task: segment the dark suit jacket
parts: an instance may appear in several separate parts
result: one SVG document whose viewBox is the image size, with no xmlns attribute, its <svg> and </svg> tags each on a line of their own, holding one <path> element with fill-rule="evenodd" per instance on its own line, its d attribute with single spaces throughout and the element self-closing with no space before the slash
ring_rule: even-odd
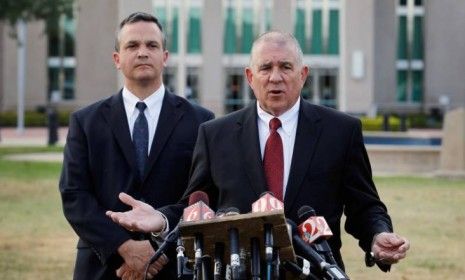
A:
<svg viewBox="0 0 465 280">
<path fill-rule="evenodd" d="M 199 125 L 203 122 L 213 118 L 213 113 L 166 91 L 149 157 L 147 170 L 142 181 L 138 176 L 134 151 L 121 92 L 76 112 L 70 118 L 69 130 L 64 155 L 63 169 L 59 186 L 62 198 L 64 214 L 79 237 L 77 258 L 74 279 L 116 279 L 115 271 L 123 262 L 116 249 L 128 239 L 145 239 L 139 234 L 129 232 L 113 222 L 105 214 L 105 210 L 122 211 L 130 209 L 117 199 L 120 192 L 125 192 L 148 203 L 156 208 L 162 206 L 174 203 L 179 200 L 187 187 L 190 163 Z"/>
<path fill-rule="evenodd" d="M 361 129 L 361 124 L 359 120 L 332 109 L 314 105 L 301 100 L 294 150 L 284 203 L 286 217 L 298 222 L 298 209 L 305 204 L 314 208 L 317 214 L 325 217 L 334 235 L 329 241 L 338 262 L 343 267 L 339 250 L 341 246 L 340 231 L 341 216 L 343 211 L 347 217 L 345 226 L 347 231 L 360 240 L 360 247 L 369 252 L 374 234 L 384 231 L 392 231 L 391 222 L 384 205 L 380 200 L 372 180 L 371 168 L 364 145 Z M 203 190 L 209 195 L 210 205 L 215 209 L 226 207 L 238 207 L 241 213 L 251 212 L 251 204 L 259 198 L 260 194 L 266 190 L 266 183 L 262 165 L 258 134 L 256 104 L 254 103 L 248 107 L 218 119 L 204 123 L 200 126 L 198 138 L 194 152 L 192 171 L 188 189 L 178 207 L 167 207 L 162 210 L 168 216 L 179 216 L 189 194 L 196 190 Z"/>
</svg>

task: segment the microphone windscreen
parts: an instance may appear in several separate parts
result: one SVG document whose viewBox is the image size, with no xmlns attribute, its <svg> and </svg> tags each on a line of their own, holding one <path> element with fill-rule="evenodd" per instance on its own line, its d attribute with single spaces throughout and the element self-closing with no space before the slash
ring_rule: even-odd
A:
<svg viewBox="0 0 465 280">
<path fill-rule="evenodd" d="M 301 207 L 300 208 L 298 211 L 298 215 L 299 219 L 301 222 L 309 218 L 309 217 L 316 216 L 316 214 L 315 210 L 311 207 L 307 205 L 305 205 Z"/>
<path fill-rule="evenodd" d="M 207 205 L 209 205 L 209 200 L 208 196 L 205 192 L 201 191 L 195 191 L 189 196 L 189 200 L 188 205 L 192 205 L 200 201 L 204 202 Z"/>
</svg>

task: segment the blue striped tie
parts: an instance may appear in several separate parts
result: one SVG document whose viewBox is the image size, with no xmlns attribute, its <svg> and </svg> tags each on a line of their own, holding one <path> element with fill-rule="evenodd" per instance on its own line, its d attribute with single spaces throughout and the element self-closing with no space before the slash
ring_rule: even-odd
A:
<svg viewBox="0 0 465 280">
<path fill-rule="evenodd" d="M 149 138 L 148 133 L 148 125 L 147 120 L 145 116 L 144 111 L 147 107 L 144 102 L 137 102 L 136 107 L 139 111 L 139 114 L 135 122 L 133 132 L 133 143 L 135 148 L 137 165 L 139 171 L 139 175 L 142 180 L 144 175 L 145 167 L 148 157 L 148 142 Z"/>
</svg>

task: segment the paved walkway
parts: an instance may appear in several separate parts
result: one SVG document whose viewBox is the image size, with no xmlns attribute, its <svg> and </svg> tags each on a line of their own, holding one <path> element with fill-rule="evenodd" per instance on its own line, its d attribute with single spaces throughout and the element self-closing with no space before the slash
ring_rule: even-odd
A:
<svg viewBox="0 0 465 280">
<path fill-rule="evenodd" d="M 47 128 L 27 128 L 21 133 L 18 132 L 16 128 L 0 128 L 0 147 L 23 146 L 29 146 L 44 147 L 48 145 L 48 132 Z M 27 154 L 17 154 L 5 156 L 5 158 L 13 160 L 24 161 L 60 162 L 64 159 L 62 153 L 29 153 Z M 66 126 L 65 128 L 60 128 L 58 132 L 58 145 L 64 146 L 68 129 Z"/>
<path fill-rule="evenodd" d="M 48 132 L 47 128 L 37 127 L 39 128 L 25 128 L 23 132 L 18 132 L 17 128 L 0 128 L 0 146 L 47 146 L 48 140 Z M 64 127 L 59 129 L 58 134 L 58 145 L 63 145 L 65 144 L 68 128 Z"/>
</svg>

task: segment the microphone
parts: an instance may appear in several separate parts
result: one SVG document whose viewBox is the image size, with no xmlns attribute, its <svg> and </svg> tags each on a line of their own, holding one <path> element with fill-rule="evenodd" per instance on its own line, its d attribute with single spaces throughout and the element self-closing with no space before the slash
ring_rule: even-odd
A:
<svg viewBox="0 0 465 280">
<path fill-rule="evenodd" d="M 301 224 L 297 227 L 301 235 L 302 239 L 306 242 L 311 244 L 318 240 L 327 239 L 333 235 L 331 230 L 324 217 L 322 216 L 316 216 L 315 210 L 309 206 L 303 206 L 298 210 L 298 214 Z"/>
<path fill-rule="evenodd" d="M 183 221 L 187 222 L 205 220 L 211 219 L 214 217 L 214 213 L 212 209 L 208 206 L 209 202 L 208 196 L 205 192 L 201 191 L 194 191 L 189 197 L 189 206 L 184 209 L 183 214 Z"/>
<path fill-rule="evenodd" d="M 238 228 L 232 227 L 228 229 L 230 248 L 230 260 L 231 276 L 233 280 L 240 279 L 245 279 L 245 275 L 241 272 L 245 271 L 241 267 L 240 255 L 239 238 L 239 233 Z M 225 210 L 225 216 L 239 215 L 239 210 L 234 207 L 230 207 Z"/>
<path fill-rule="evenodd" d="M 327 263 L 311 246 L 300 237 L 296 224 L 291 220 L 287 219 L 288 224 L 292 227 L 292 239 L 294 248 L 296 252 L 308 260 L 316 265 L 320 270 L 323 275 L 323 279 L 338 280 L 349 280 L 349 277 L 336 265 Z"/>
<path fill-rule="evenodd" d="M 283 264 L 284 269 L 291 272 L 296 278 L 300 279 L 304 279 L 319 280 L 319 279 L 316 275 L 311 272 L 311 265 L 309 261 L 302 257 L 297 255 L 296 258 L 296 262 L 289 261 L 285 261 Z"/>
<path fill-rule="evenodd" d="M 274 197 L 272 192 L 267 191 L 261 194 L 259 199 L 252 204 L 252 213 L 256 213 L 269 212 L 276 210 L 280 210 L 284 209 L 284 204 L 279 200 Z M 265 255 L 265 258 L 267 266 L 267 278 L 271 279 L 272 268 L 273 264 L 273 240 L 272 225 L 269 224 L 265 224 L 264 227 Z"/>
<path fill-rule="evenodd" d="M 209 201 L 208 196 L 205 192 L 201 191 L 195 191 L 190 195 L 189 200 L 189 206 L 184 209 L 183 214 L 183 221 L 190 222 L 204 220 L 212 219 L 214 217 L 214 213 L 212 209 L 208 207 Z M 194 269 L 194 279 L 200 279 L 202 270 L 203 243 L 203 237 L 201 233 L 195 234 L 194 249 L 195 254 Z"/>
<path fill-rule="evenodd" d="M 177 278 L 180 279 L 182 278 L 184 270 L 185 259 L 185 255 L 184 254 L 185 248 L 181 237 L 178 237 L 176 250 L 177 252 Z"/>
<path fill-rule="evenodd" d="M 270 212 L 271 211 L 276 210 L 280 210 L 284 209 L 284 205 L 281 201 L 274 197 L 273 193 L 268 191 L 266 191 L 261 194 L 259 199 L 253 203 L 252 204 L 252 213 Z"/>
<path fill-rule="evenodd" d="M 259 240 L 257 237 L 253 237 L 252 239 L 251 237 L 251 279 L 254 280 L 260 280 L 261 267 L 260 266 L 260 249 Z"/>
<path fill-rule="evenodd" d="M 312 207 L 308 206 L 302 206 L 298 211 L 298 216 L 301 223 L 298 227 L 299 232 L 303 240 L 308 243 L 312 245 L 319 253 L 324 255 L 327 260 L 332 264 L 336 265 L 337 264 L 332 253 L 331 248 L 326 240 L 333 235 L 324 217 L 322 216 L 316 216 L 316 212 Z"/>
<path fill-rule="evenodd" d="M 214 266 L 213 268 L 214 272 L 213 276 L 214 280 L 223 280 L 224 278 L 223 276 L 225 272 L 224 261 L 223 263 L 224 257 L 225 246 L 224 242 L 216 242 L 214 248 Z M 215 216 L 216 218 L 220 218 L 225 216 L 228 209 L 226 208 L 221 208 L 216 211 Z"/>
<path fill-rule="evenodd" d="M 217 242 L 215 243 L 214 256 L 214 280 L 224 280 L 223 276 L 224 264 L 223 266 L 224 251 L 225 247 L 223 242 Z"/>
</svg>

